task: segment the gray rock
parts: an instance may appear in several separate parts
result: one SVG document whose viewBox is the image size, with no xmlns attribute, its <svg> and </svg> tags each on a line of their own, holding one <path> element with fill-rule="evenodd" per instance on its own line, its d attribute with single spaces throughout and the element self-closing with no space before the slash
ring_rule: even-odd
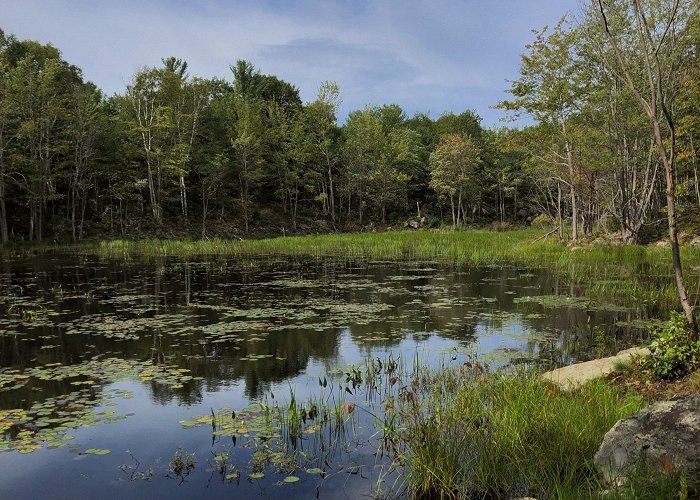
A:
<svg viewBox="0 0 700 500">
<path fill-rule="evenodd" d="M 688 396 L 655 403 L 643 410 L 618 422 L 606 435 L 594 459 L 595 468 L 602 477 L 605 483 L 611 485 L 625 485 L 629 468 L 643 463 L 669 475 L 685 469 L 688 478 L 696 480 L 700 477 L 700 393 Z"/>
</svg>

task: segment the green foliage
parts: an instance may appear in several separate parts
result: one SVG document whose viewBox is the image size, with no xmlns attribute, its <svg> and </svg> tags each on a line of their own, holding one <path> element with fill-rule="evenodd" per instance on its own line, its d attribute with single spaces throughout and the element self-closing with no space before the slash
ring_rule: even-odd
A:
<svg viewBox="0 0 700 500">
<path fill-rule="evenodd" d="M 438 145 L 430 156 L 431 177 L 430 186 L 440 196 L 450 200 L 453 224 L 458 225 L 466 220 L 467 215 L 466 211 L 467 207 L 473 208 L 479 195 L 478 184 L 476 180 L 476 170 L 482 161 L 480 157 L 481 149 L 470 137 L 464 137 L 457 134 L 451 134 L 443 137 Z"/>
<path fill-rule="evenodd" d="M 684 375 L 700 364 L 700 340 L 691 333 L 688 323 L 684 315 L 674 312 L 668 322 L 656 335 L 650 346 L 651 354 L 645 361 L 645 366 L 650 369 L 656 377 L 666 379 L 673 379 Z"/>
<path fill-rule="evenodd" d="M 107 98 L 53 47 L 3 33 L 0 37 L 0 239 L 63 239 L 71 233 L 74 240 L 107 233 L 123 237 L 140 235 L 155 229 L 158 235 L 210 233 L 231 235 L 248 228 L 256 213 L 278 215 L 254 221 L 253 228 L 266 234 L 307 229 L 298 219 L 316 219 L 322 227 L 344 230 L 372 223 L 393 224 L 417 216 L 439 225 L 449 221 L 508 227 L 545 212 L 590 236 L 597 230 L 618 231 L 624 243 L 635 243 L 650 221 L 663 216 L 659 193 L 662 181 L 659 151 L 634 93 L 615 71 L 609 71 L 612 55 L 595 10 L 584 9 L 579 16 L 565 18 L 550 29 L 535 30 L 533 42 L 526 46 L 519 74 L 511 86 L 512 99 L 498 106 L 534 117 L 535 126 L 485 130 L 476 111 L 448 111 L 435 118 L 419 113 L 409 117 L 399 104 L 384 104 L 350 112 L 344 125 L 337 124 L 341 95 L 336 83 L 322 82 L 314 101 L 302 104 L 297 87 L 272 75 L 261 74 L 251 61 L 240 60 L 231 65 L 229 81 L 188 75 L 188 62 L 174 57 L 162 58 L 162 64 L 137 70 L 121 94 Z M 670 29 L 675 36 L 657 40 L 669 15 L 668 6 L 654 1 L 644 7 L 651 14 L 647 20 L 664 65 L 674 63 L 674 113 L 678 122 L 677 148 L 679 213 L 690 220 L 698 203 L 697 121 L 699 23 L 694 9 L 681 5 Z M 645 83 L 642 48 L 631 31 L 631 3 L 604 6 L 636 86 Z M 451 137 L 461 137 L 469 146 L 460 160 L 448 161 L 445 148 Z M 223 224 L 213 224 L 214 212 Z"/>
<path fill-rule="evenodd" d="M 552 225 L 553 221 L 550 215 L 544 214 L 540 214 L 534 218 L 530 224 L 534 227 L 548 227 Z"/>
</svg>

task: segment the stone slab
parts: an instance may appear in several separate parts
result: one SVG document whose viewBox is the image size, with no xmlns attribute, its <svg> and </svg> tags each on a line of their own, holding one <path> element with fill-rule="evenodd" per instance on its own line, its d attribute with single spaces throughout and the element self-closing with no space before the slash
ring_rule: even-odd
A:
<svg viewBox="0 0 700 500">
<path fill-rule="evenodd" d="M 605 376 L 613 372 L 616 364 L 628 361 L 635 357 L 643 357 L 649 355 L 650 351 L 646 348 L 641 348 L 637 347 L 621 351 L 614 356 L 578 363 L 550 371 L 543 374 L 543 378 L 556 384 L 564 390 L 570 390 L 581 386 L 593 379 Z"/>
</svg>

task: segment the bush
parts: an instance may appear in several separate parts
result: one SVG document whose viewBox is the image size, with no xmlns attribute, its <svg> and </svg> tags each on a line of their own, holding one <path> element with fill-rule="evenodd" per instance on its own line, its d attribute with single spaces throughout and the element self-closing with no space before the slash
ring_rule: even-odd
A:
<svg viewBox="0 0 700 500">
<path fill-rule="evenodd" d="M 692 335 L 684 314 L 674 312 L 665 327 L 657 333 L 650 346 L 651 354 L 645 361 L 645 366 L 650 369 L 656 378 L 673 379 L 684 375 L 700 364 L 700 341 Z"/>
<path fill-rule="evenodd" d="M 495 221 L 491 223 L 491 230 L 494 231 L 501 232 L 510 230 L 514 226 L 509 222 L 508 222 Z"/>
<path fill-rule="evenodd" d="M 530 224 L 534 227 L 547 227 L 552 225 L 554 221 L 549 215 L 545 214 L 540 214 L 534 218 Z"/>
</svg>

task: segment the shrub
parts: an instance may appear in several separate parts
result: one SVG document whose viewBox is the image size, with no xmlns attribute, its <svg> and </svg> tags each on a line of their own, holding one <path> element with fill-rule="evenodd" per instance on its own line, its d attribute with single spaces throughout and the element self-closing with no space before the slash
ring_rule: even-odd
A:
<svg viewBox="0 0 700 500">
<path fill-rule="evenodd" d="M 553 225 L 553 218 L 546 214 L 540 214 L 534 218 L 530 224 L 534 227 L 547 227 Z"/>
<path fill-rule="evenodd" d="M 685 375 L 700 364 L 700 341 L 692 336 L 684 314 L 674 312 L 665 327 L 656 333 L 655 337 L 650 346 L 651 354 L 645 361 L 645 366 L 650 369 L 656 378 L 671 379 Z"/>
<path fill-rule="evenodd" d="M 508 222 L 495 221 L 491 223 L 491 230 L 500 232 L 507 231 L 511 229 L 512 229 L 512 223 Z"/>
</svg>

